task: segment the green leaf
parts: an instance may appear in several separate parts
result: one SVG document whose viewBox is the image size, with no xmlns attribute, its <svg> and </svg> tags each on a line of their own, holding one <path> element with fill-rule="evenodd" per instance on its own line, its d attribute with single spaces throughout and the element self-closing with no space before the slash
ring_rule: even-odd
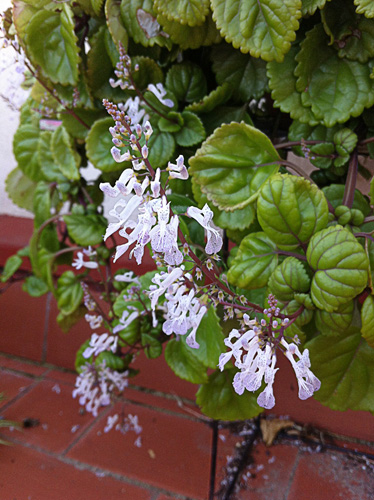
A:
<svg viewBox="0 0 374 500">
<path fill-rule="evenodd" d="M 322 191 L 302 177 L 291 176 L 286 174 L 276 174 L 267 181 L 261 190 L 257 203 L 257 210 L 258 220 L 265 233 L 282 249 L 292 249 L 307 242 L 313 234 L 326 227 L 328 220 L 328 206 Z"/>
<path fill-rule="evenodd" d="M 157 128 L 153 126 L 153 133 L 148 143 L 149 153 L 149 160 L 151 164 L 154 169 L 164 166 L 172 157 L 174 153 L 175 147 L 175 141 L 173 135 L 167 132 L 162 132 Z"/>
<path fill-rule="evenodd" d="M 147 57 L 141 56 L 137 56 L 132 59 L 132 67 L 138 64 L 139 69 L 133 72 L 133 77 L 134 81 L 138 88 L 143 89 L 147 88 L 149 84 L 153 83 L 154 84 L 164 81 L 164 75 L 159 65 L 152 59 Z"/>
<path fill-rule="evenodd" d="M 304 16 L 307 14 L 311 15 L 314 14 L 317 9 L 322 9 L 327 1 L 331 1 L 329 0 L 302 0 L 302 15 Z"/>
<path fill-rule="evenodd" d="M 242 395 L 238 395 L 235 391 L 232 385 L 233 378 L 236 372 L 236 369 L 227 369 L 222 372 L 217 371 L 210 375 L 208 382 L 201 386 L 197 393 L 196 401 L 203 413 L 211 418 L 219 420 L 244 420 L 252 418 L 260 414 L 263 409 L 257 405 L 256 395 L 247 391 Z"/>
<path fill-rule="evenodd" d="M 350 0 L 336 0 L 332 3 L 327 4 L 321 12 L 323 26 L 326 32 L 330 37 L 330 42 L 338 51 L 339 57 L 345 57 L 351 60 L 356 60 L 362 63 L 365 63 L 374 56 L 374 21 L 356 14 L 354 6 Z"/>
<path fill-rule="evenodd" d="M 207 89 L 207 84 L 206 79 L 202 70 L 199 66 L 187 61 L 179 64 L 173 65 L 169 70 L 166 76 L 166 86 L 175 96 L 180 102 L 192 102 L 200 100 L 206 95 Z"/>
<path fill-rule="evenodd" d="M 55 83 L 76 85 L 78 80 L 78 66 L 80 61 L 78 39 L 75 34 L 74 27 L 73 13 L 70 7 L 66 3 L 62 3 L 61 8 L 61 13 L 42 10 L 36 13 L 31 19 L 26 30 L 27 42 L 27 47 L 34 64 L 40 65 L 45 75 Z"/>
<path fill-rule="evenodd" d="M 190 160 L 190 173 L 199 185 L 202 191 L 212 203 L 222 210 L 230 211 L 242 208 L 252 203 L 256 197 L 259 190 L 268 177 L 278 171 L 278 166 L 271 163 L 278 161 L 279 157 L 270 140 L 260 131 L 243 123 L 232 123 L 223 126 L 218 129 L 203 143 L 201 147 Z M 268 164 L 265 166 L 257 166 L 261 164 Z"/>
<path fill-rule="evenodd" d="M 38 157 L 38 153 L 39 129 L 31 125 L 25 124 L 18 127 L 13 139 L 13 150 L 18 166 L 26 176 L 28 176 L 31 180 L 36 181 L 42 180 L 41 172 Z"/>
<path fill-rule="evenodd" d="M 277 266 L 278 261 L 278 257 L 275 244 L 272 241 L 265 233 L 257 232 L 245 236 L 240 244 L 239 250 L 230 267 L 228 274 L 228 279 L 230 283 L 244 289 L 254 289 L 261 288 L 267 285 L 270 276 Z"/>
<path fill-rule="evenodd" d="M 235 88 L 233 99 L 244 101 L 248 101 L 252 98 L 258 99 L 268 90 L 268 80 L 266 72 L 266 63 L 260 59 L 255 58 L 236 50 L 228 44 L 223 43 L 218 46 L 213 48 L 211 56 L 213 62 L 212 67 L 218 84 L 229 83 Z"/>
<path fill-rule="evenodd" d="M 87 312 L 86 306 L 81 305 L 72 313 L 64 315 L 61 311 L 58 315 L 56 319 L 57 323 L 63 332 L 66 333 L 76 324 L 82 319 Z"/>
<path fill-rule="evenodd" d="M 54 161 L 58 166 L 63 175 L 70 180 L 80 180 L 79 166 L 80 162 L 80 157 L 73 148 L 73 140 L 63 126 L 61 125 L 53 132 L 51 142 L 52 150 L 52 154 Z"/>
<path fill-rule="evenodd" d="M 190 147 L 197 144 L 201 143 L 205 139 L 206 135 L 204 127 L 199 117 L 195 114 L 189 111 L 182 111 L 182 117 L 184 121 L 184 124 L 180 131 L 176 132 L 174 135 L 176 141 L 178 145 L 186 147 Z"/>
<path fill-rule="evenodd" d="M 78 121 L 76 117 L 66 111 L 62 111 L 59 115 L 63 125 L 67 132 L 73 137 L 81 140 L 85 140 L 87 136 L 91 126 L 95 123 L 95 121 L 105 116 L 107 116 L 105 112 L 100 110 L 94 109 L 96 110 L 75 108 L 74 111 L 75 115 L 81 119 L 87 126 L 87 127 Z"/>
<path fill-rule="evenodd" d="M 196 339 L 200 346 L 198 349 L 194 349 L 194 355 L 202 364 L 208 368 L 214 369 L 218 366 L 219 357 L 226 349 L 224 343 L 224 339 L 221 325 L 215 309 L 212 305 L 208 310 L 207 314 L 203 317 L 197 330 Z"/>
<path fill-rule="evenodd" d="M 322 190 L 326 197 L 332 205 L 334 209 L 343 204 L 343 200 L 345 188 L 345 186 L 340 184 L 332 184 L 329 186 L 325 186 Z M 354 198 L 353 203 L 351 207 L 362 211 L 366 218 L 371 212 L 369 204 L 367 200 L 357 188 L 354 194 Z"/>
<path fill-rule="evenodd" d="M 319 308 L 329 312 L 335 311 L 342 305 L 350 301 L 362 291 L 367 286 L 369 264 L 368 259 L 363 248 L 353 235 L 346 229 L 338 225 L 321 230 L 311 238 L 307 251 L 307 259 L 309 264 L 315 271 L 311 288 L 311 294 L 314 304 Z"/>
<path fill-rule="evenodd" d="M 212 0 L 211 4 L 215 21 L 226 41 L 231 42 L 235 48 L 240 48 L 241 52 L 250 52 L 252 56 L 261 58 L 267 61 L 275 60 L 281 62 L 296 37 L 295 33 L 299 26 L 298 20 L 301 16 L 301 0 Z"/>
<path fill-rule="evenodd" d="M 11 201 L 21 208 L 31 211 L 33 211 L 33 203 L 34 193 L 36 186 L 35 182 L 31 181 L 28 176 L 24 175 L 21 169 L 17 167 L 11 171 L 8 175 L 6 179 L 6 191 Z"/>
<path fill-rule="evenodd" d="M 192 383 L 197 384 L 205 383 L 209 380 L 206 371 L 206 367 L 199 361 L 195 355 L 194 350 L 187 346 L 184 337 L 180 337 L 178 340 L 172 339 L 168 342 L 165 351 L 165 359 L 167 363 L 177 376 Z"/>
<path fill-rule="evenodd" d="M 301 93 L 296 89 L 296 78 L 294 74 L 296 66 L 295 58 L 298 48 L 294 45 L 286 55 L 282 63 L 272 62 L 267 64 L 267 73 L 269 80 L 269 86 L 271 90 L 271 94 L 275 107 L 279 107 L 284 113 L 290 113 L 291 118 L 299 121 L 303 123 L 308 123 L 315 126 L 318 122 L 311 109 L 303 104 Z"/>
<path fill-rule="evenodd" d="M 357 7 L 356 12 L 360 14 L 364 14 L 366 18 L 373 18 L 374 16 L 374 6 L 371 0 L 354 0 L 354 3 Z"/>
<path fill-rule="evenodd" d="M 107 224 L 105 218 L 99 215 L 66 215 L 64 218 L 70 237 L 79 245 L 86 247 L 92 245 L 100 244 L 103 240 Z"/>
<path fill-rule="evenodd" d="M 361 316 L 362 326 L 361 331 L 362 335 L 368 343 L 370 347 L 374 348 L 374 296 L 370 295 L 366 297 L 366 298 L 363 304 L 361 312 Z"/>
<path fill-rule="evenodd" d="M 344 411 L 348 409 L 369 411 L 374 412 L 374 351 L 362 338 L 358 329 L 352 327 L 339 337 L 318 336 L 306 345 L 310 352 L 312 370 L 321 382 L 321 388 L 314 396 L 317 400 L 335 410 Z"/>
<path fill-rule="evenodd" d="M 276 298 L 282 301 L 291 301 L 294 297 L 295 293 L 308 293 L 310 286 L 310 279 L 306 272 L 302 263 L 294 257 L 288 257 L 279 265 L 278 265 L 271 275 L 268 285 L 270 292 L 274 294 Z"/>
<path fill-rule="evenodd" d="M 341 128 L 340 124 L 330 128 L 328 128 L 323 125 L 311 126 L 311 125 L 294 120 L 289 129 L 288 134 L 289 141 L 324 141 L 320 144 L 312 145 L 306 145 L 303 149 L 300 145 L 293 148 L 293 149 L 296 154 L 303 157 L 307 156 L 310 162 L 318 168 L 329 168 L 333 163 L 332 153 L 335 153 L 334 140 L 334 134 L 338 132 Z M 318 156 L 318 154 L 327 155 L 322 157 Z M 306 147 L 308 152 L 306 154 Z"/>
<path fill-rule="evenodd" d="M 110 34 L 115 44 L 119 47 L 120 42 L 127 51 L 128 43 L 128 35 L 121 18 L 121 14 L 120 9 L 121 0 L 107 0 L 105 4 L 105 13 L 107 25 Z"/>
<path fill-rule="evenodd" d="M 90 0 L 92 7 L 96 15 L 99 16 L 101 15 L 102 8 L 105 0 Z"/>
<path fill-rule="evenodd" d="M 92 363 L 93 356 L 87 359 L 83 357 L 83 352 L 88 348 L 90 343 L 90 339 L 87 339 L 81 346 L 78 350 L 76 354 L 75 361 L 75 369 L 78 374 L 82 372 L 82 367 L 86 365 L 86 363 Z"/>
<path fill-rule="evenodd" d="M 105 362 L 105 366 L 106 366 L 113 370 L 120 372 L 124 370 L 125 368 L 125 361 L 121 358 L 113 353 L 109 351 L 105 351 L 103 352 L 102 352 L 97 356 L 95 361 L 95 365 L 98 366 Z"/>
<path fill-rule="evenodd" d="M 146 355 L 146 357 L 150 359 L 154 359 L 158 357 L 162 354 L 162 345 L 159 339 L 156 337 L 148 333 L 142 333 L 141 336 L 141 340 L 142 344 L 145 348 L 144 351 Z"/>
<path fill-rule="evenodd" d="M 200 187 L 192 178 L 192 186 L 194 198 L 198 201 L 199 207 L 202 208 L 207 203 L 214 214 L 214 223 L 219 227 L 223 229 L 238 230 L 243 230 L 249 227 L 255 219 L 255 212 L 254 201 L 252 204 L 248 205 L 242 209 L 238 209 L 231 212 L 222 211 L 213 205 L 201 191 Z"/>
<path fill-rule="evenodd" d="M 365 107 L 370 107 L 374 102 L 374 82 L 370 78 L 370 69 L 368 65 L 346 59 L 339 58 L 337 52 L 332 48 L 328 46 L 328 41 L 321 25 L 317 25 L 307 33 L 305 38 L 301 45 L 301 49 L 296 58 L 298 63 L 294 74 L 299 77 L 296 84 L 298 91 L 302 93 L 304 104 L 309 104 L 315 116 L 329 128 L 336 123 L 343 123 L 351 116 L 359 116 L 363 111 Z"/>
<path fill-rule="evenodd" d="M 185 24 L 184 25 L 177 22 L 168 20 L 166 16 L 164 16 L 158 12 L 157 17 L 158 22 L 162 25 L 163 31 L 170 35 L 170 39 L 173 43 L 178 44 L 181 50 L 196 49 L 202 46 L 208 46 L 220 42 L 222 39 L 210 14 L 209 13 L 202 25 L 192 27 Z"/>
<path fill-rule="evenodd" d="M 13 255 L 7 259 L 2 272 L 0 276 L 0 280 L 1 282 L 5 282 L 19 269 L 22 264 L 22 258 L 17 255 Z"/>
<path fill-rule="evenodd" d="M 35 217 L 34 221 L 35 227 L 38 227 L 46 220 L 51 217 L 51 198 L 50 185 L 42 181 L 37 184 L 34 194 L 34 211 Z"/>
<path fill-rule="evenodd" d="M 48 285 L 46 284 L 44 280 L 35 276 L 28 276 L 25 280 L 22 286 L 22 290 L 30 295 L 30 296 L 35 297 L 39 297 L 43 295 L 49 291 Z"/>
<path fill-rule="evenodd" d="M 72 271 L 65 271 L 60 277 L 57 282 L 57 303 L 58 307 L 63 314 L 67 315 L 72 313 L 78 308 L 82 301 L 83 297 L 83 290 L 80 282 Z"/>
<path fill-rule="evenodd" d="M 201 100 L 197 102 L 191 104 L 184 109 L 187 111 L 191 111 L 198 114 L 203 113 L 209 113 L 218 106 L 225 103 L 231 96 L 233 91 L 232 87 L 229 83 L 225 82 L 220 86 L 213 90 Z"/>
<path fill-rule="evenodd" d="M 99 30 L 89 39 L 90 47 L 87 57 L 87 73 L 86 73 L 88 85 L 94 96 L 100 99 L 106 99 L 118 102 L 122 101 L 125 95 L 123 90 L 119 88 L 112 88 L 108 80 L 115 77 L 112 63 L 107 52 L 105 41 L 106 33 L 106 26 L 101 26 Z"/>
<path fill-rule="evenodd" d="M 90 130 L 86 142 L 86 148 L 87 156 L 90 161 L 95 167 L 104 172 L 110 172 L 118 170 L 122 168 L 124 169 L 129 166 L 129 162 L 119 163 L 115 162 L 111 154 L 111 149 L 113 146 L 112 137 L 109 131 L 109 127 L 113 126 L 113 118 L 108 117 L 96 121 Z"/>
<path fill-rule="evenodd" d="M 339 335 L 347 330 L 351 326 L 353 318 L 354 308 L 354 303 L 355 302 L 351 301 L 341 306 L 334 312 L 329 312 L 318 309 L 315 312 L 315 321 L 317 329 L 324 335 L 328 335 L 333 336 Z"/>
<path fill-rule="evenodd" d="M 164 16 L 169 20 L 176 21 L 183 25 L 186 24 L 192 27 L 200 25 L 203 23 L 209 11 L 209 0 L 170 0 L 166 2 L 163 0 L 154 0 L 154 6 L 157 12 Z"/>
<path fill-rule="evenodd" d="M 339 155 L 343 156 L 347 156 L 349 158 L 350 153 L 352 153 L 357 144 L 358 138 L 356 134 L 352 130 L 348 128 L 344 128 L 334 134 L 334 141 L 336 149 Z"/>
<path fill-rule="evenodd" d="M 246 110 L 247 106 L 243 106 L 239 108 L 231 106 L 219 106 L 211 112 L 207 114 L 201 115 L 202 120 L 208 136 L 209 135 L 213 134 L 215 130 L 224 124 L 229 124 L 232 122 L 243 122 L 249 125 L 254 126 L 253 122 Z"/>
<path fill-rule="evenodd" d="M 42 131 L 40 134 L 38 144 L 38 162 L 40 166 L 43 176 L 47 182 L 67 182 L 67 178 L 63 175 L 58 166 L 54 161 L 51 148 L 52 148 L 51 142 L 52 140 L 52 132 L 46 131 Z"/>
<path fill-rule="evenodd" d="M 151 0 L 122 0 L 120 8 L 122 21 L 129 36 L 136 43 L 138 43 L 146 47 L 151 46 L 158 45 L 162 47 L 171 47 L 171 42 L 161 31 L 158 26 L 154 9 L 154 2 Z M 143 16 L 144 20 L 139 16 L 138 10 L 146 12 L 141 14 Z M 149 24 L 151 26 L 150 30 L 145 26 Z M 140 24 L 140 21 L 143 25 L 143 28 Z"/>
<path fill-rule="evenodd" d="M 49 3 L 50 3 L 50 0 L 13 0 L 13 14 L 12 19 L 15 26 L 17 32 L 18 38 L 23 47 L 25 47 L 25 40 L 26 30 L 32 17 L 36 13 Z"/>
</svg>

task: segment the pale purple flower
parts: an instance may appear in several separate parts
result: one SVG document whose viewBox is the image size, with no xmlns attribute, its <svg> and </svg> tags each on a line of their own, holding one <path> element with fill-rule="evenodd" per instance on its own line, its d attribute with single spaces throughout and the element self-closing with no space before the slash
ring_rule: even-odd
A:
<svg viewBox="0 0 374 500">
<path fill-rule="evenodd" d="M 206 203 L 201 210 L 196 207 L 190 206 L 187 210 L 187 215 L 195 220 L 206 230 L 207 234 L 207 242 L 205 250 L 208 255 L 214 254 L 220 251 L 223 243 L 222 238 L 218 231 L 211 226 L 212 220 L 214 214 Z"/>
<path fill-rule="evenodd" d="M 171 108 L 175 105 L 171 99 L 164 98 L 166 94 L 166 91 L 162 84 L 163 83 L 159 83 L 155 85 L 153 84 L 149 84 L 147 88 L 148 90 L 154 94 L 161 103 L 170 108 Z"/>
<path fill-rule="evenodd" d="M 177 159 L 176 164 L 169 162 L 167 167 L 166 170 L 170 172 L 169 175 L 170 178 L 180 179 L 184 180 L 188 179 L 189 176 L 188 171 L 185 165 L 184 164 L 184 158 L 181 154 Z"/>
</svg>

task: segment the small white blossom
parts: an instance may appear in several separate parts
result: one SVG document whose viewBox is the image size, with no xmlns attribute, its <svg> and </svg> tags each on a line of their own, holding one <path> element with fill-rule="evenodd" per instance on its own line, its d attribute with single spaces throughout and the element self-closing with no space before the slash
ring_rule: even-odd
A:
<svg viewBox="0 0 374 500">
<path fill-rule="evenodd" d="M 140 285 L 140 281 L 139 280 L 134 274 L 131 270 L 120 275 L 118 273 L 115 277 L 115 280 L 121 282 L 130 283 L 138 285 Z"/>
<path fill-rule="evenodd" d="M 83 252 L 78 252 L 77 254 L 77 258 L 73 261 L 72 266 L 73 267 L 74 267 L 78 270 L 82 268 L 83 267 L 90 269 L 96 269 L 98 268 L 98 264 L 97 262 L 89 261 L 84 261 L 84 256 Z"/>
<path fill-rule="evenodd" d="M 103 321 L 103 317 L 100 315 L 94 315 L 86 314 L 85 316 L 85 320 L 88 322 L 91 329 L 96 329 L 100 327 Z"/>
<path fill-rule="evenodd" d="M 186 180 L 189 176 L 188 171 L 185 165 L 184 164 L 184 158 L 181 154 L 177 159 L 177 163 L 175 164 L 169 162 L 167 167 L 166 170 L 170 172 L 169 177 L 172 178 Z"/>
<path fill-rule="evenodd" d="M 222 238 L 218 231 L 210 225 L 212 221 L 214 214 L 206 203 L 201 210 L 196 207 L 190 206 L 187 210 L 187 215 L 195 220 L 206 230 L 207 234 L 207 242 L 205 250 L 208 255 L 214 254 L 220 251 L 223 243 Z"/>
<path fill-rule="evenodd" d="M 94 333 L 91 337 L 89 344 L 89 348 L 88 346 L 83 353 L 83 357 L 87 359 L 93 355 L 97 356 L 100 353 L 104 351 L 110 350 L 113 352 L 115 352 L 117 348 L 118 337 L 108 335 L 107 333 L 100 335 Z"/>
<path fill-rule="evenodd" d="M 170 108 L 171 108 L 175 105 L 171 99 L 164 99 L 165 94 L 166 96 L 166 91 L 162 84 L 163 83 L 159 83 L 155 85 L 153 84 L 149 84 L 147 88 L 148 90 L 154 94 L 161 103 Z"/>
</svg>

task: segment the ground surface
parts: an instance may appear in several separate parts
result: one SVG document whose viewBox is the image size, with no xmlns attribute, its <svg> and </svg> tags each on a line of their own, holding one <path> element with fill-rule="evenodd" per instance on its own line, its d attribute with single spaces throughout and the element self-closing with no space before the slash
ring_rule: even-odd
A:
<svg viewBox="0 0 374 500">
<path fill-rule="evenodd" d="M 0 500 L 9 500 L 129 500 L 208 499 L 209 471 L 212 431 L 207 422 L 202 421 L 189 400 L 192 395 L 185 389 L 183 396 L 139 387 L 128 388 L 125 402 L 119 402 L 116 409 L 104 408 L 96 418 L 80 410 L 78 402 L 71 397 L 76 376 L 71 372 L 41 363 L 30 362 L 13 356 L 0 355 L 0 372 L 1 388 L 6 391 L 7 399 L 1 403 L 0 414 L 5 418 L 25 422 L 30 426 L 20 430 L 1 430 L 1 436 L 13 444 L 0 447 Z M 245 467 L 241 481 L 243 488 L 230 498 L 265 500 L 332 500 L 337 499 L 368 500 L 374 498 L 374 474 L 371 461 L 361 457 L 352 457 L 346 453 L 315 444 L 307 445 L 291 434 L 267 448 L 258 438 L 248 457 L 249 466 Z M 141 448 L 134 446 L 135 436 L 132 432 L 124 435 L 117 431 L 103 432 L 108 414 L 123 410 L 127 413 L 136 414 L 143 428 Z M 230 435 L 225 429 L 218 439 L 218 470 L 217 491 L 224 476 L 223 468 L 228 457 L 233 457 L 243 437 Z M 339 442 L 340 448 L 354 448 L 374 454 L 374 448 L 356 443 Z"/>
</svg>

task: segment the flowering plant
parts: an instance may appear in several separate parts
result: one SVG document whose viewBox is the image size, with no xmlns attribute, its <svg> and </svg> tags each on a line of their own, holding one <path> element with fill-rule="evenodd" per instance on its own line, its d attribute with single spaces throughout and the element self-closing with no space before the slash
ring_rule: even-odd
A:
<svg viewBox="0 0 374 500">
<path fill-rule="evenodd" d="M 255 1 L 220 0 L 204 1 L 81 0 L 59 3 L 47 0 L 15 0 L 3 19 L 5 38 L 23 58 L 32 93 L 21 109 L 21 122 L 14 139 L 14 152 L 19 166 L 7 178 L 7 191 L 14 202 L 35 212 L 35 230 L 29 246 L 7 261 L 1 281 L 12 283 L 25 257 L 31 261 L 32 273 L 26 277 L 23 289 L 35 297 L 52 291 L 59 308 L 58 323 L 65 330 L 84 316 L 94 332 L 77 353 L 78 378 L 74 394 L 93 414 L 124 390 L 133 371 L 131 364 L 141 350 L 151 359 L 163 355 L 175 374 L 200 386 L 196 399 L 203 412 L 214 419 L 234 420 L 252 417 L 276 404 L 273 388 L 278 356 L 286 355 L 294 370 L 301 400 L 313 396 L 335 410 L 356 409 L 374 411 L 374 394 L 373 192 L 356 190 L 358 175 L 369 176 L 365 161 L 372 152 L 374 85 L 372 77 L 374 12 L 365 1 L 260 1 L 273 14 L 267 18 Z M 113 417 L 107 426 L 139 432 L 139 423 L 131 416 L 122 422 Z M 89 162 L 97 168 L 97 178 L 87 181 L 81 169 Z M 114 200 L 106 221 L 103 209 L 103 197 Z M 154 270 L 143 274 L 143 265 L 150 254 L 154 261 Z M 123 262 L 137 267 L 136 276 Z M 303 162 L 290 158 L 291 149 Z M 74 268 L 61 272 L 62 265 Z"/>
</svg>

